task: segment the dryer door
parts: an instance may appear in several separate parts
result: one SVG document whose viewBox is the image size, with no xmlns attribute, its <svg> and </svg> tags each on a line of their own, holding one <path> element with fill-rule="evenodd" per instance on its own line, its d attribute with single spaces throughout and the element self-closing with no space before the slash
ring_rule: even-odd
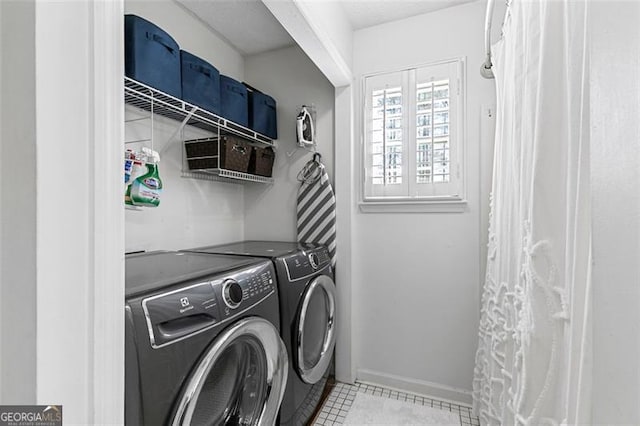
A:
<svg viewBox="0 0 640 426">
<path fill-rule="evenodd" d="M 270 322 L 258 317 L 250 317 L 239 321 L 220 334 L 208 348 L 188 379 L 180 397 L 172 425 L 271 425 L 275 423 L 286 385 L 288 366 L 287 353 L 278 331 Z"/>
<path fill-rule="evenodd" d="M 302 297 L 298 312 L 296 332 L 295 353 L 297 371 L 303 381 L 310 384 L 318 382 L 324 375 L 331 361 L 335 344 L 335 314 L 336 310 L 335 295 L 335 284 L 329 276 L 320 275 L 309 283 Z"/>
</svg>

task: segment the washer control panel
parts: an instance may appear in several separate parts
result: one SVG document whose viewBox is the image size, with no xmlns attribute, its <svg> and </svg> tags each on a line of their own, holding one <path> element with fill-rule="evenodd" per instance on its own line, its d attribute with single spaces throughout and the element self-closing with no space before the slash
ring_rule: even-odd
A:
<svg viewBox="0 0 640 426">
<path fill-rule="evenodd" d="M 253 266 L 233 271 L 225 275 L 211 277 L 199 282 L 182 286 L 176 289 L 143 299 L 142 305 L 146 318 L 152 347 L 156 348 L 161 347 L 226 321 L 240 314 L 274 293 L 276 287 L 275 272 L 271 261 L 266 260 Z"/>
<path fill-rule="evenodd" d="M 251 300 L 257 298 L 262 298 L 264 294 L 271 292 L 275 287 L 276 283 L 273 268 L 267 268 L 252 276 L 248 277 L 242 290 L 243 292 L 243 300 Z"/>
<path fill-rule="evenodd" d="M 328 250 L 323 246 L 317 248 L 306 250 L 290 256 L 284 259 L 290 282 L 292 281 L 298 280 L 311 275 L 320 270 L 324 269 L 331 261 Z"/>
<path fill-rule="evenodd" d="M 233 276 L 222 281 L 220 287 L 222 303 L 221 306 L 221 315 L 223 319 L 228 319 L 240 313 L 249 308 L 274 292 L 276 287 L 275 271 L 271 262 L 267 261 L 258 266 L 240 272 Z"/>
</svg>

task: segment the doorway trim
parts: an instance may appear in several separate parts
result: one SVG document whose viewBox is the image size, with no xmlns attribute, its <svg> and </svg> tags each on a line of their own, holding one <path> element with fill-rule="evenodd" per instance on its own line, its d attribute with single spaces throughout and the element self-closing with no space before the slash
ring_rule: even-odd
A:
<svg viewBox="0 0 640 426">
<path fill-rule="evenodd" d="M 93 272 L 94 276 L 93 303 L 93 406 L 93 424 L 122 424 L 124 420 L 124 290 L 125 285 L 124 266 L 124 212 L 122 174 L 124 145 L 124 97 L 123 86 L 124 64 L 124 0 L 94 0 L 93 5 L 93 154 L 94 169 L 93 186 Z"/>
</svg>

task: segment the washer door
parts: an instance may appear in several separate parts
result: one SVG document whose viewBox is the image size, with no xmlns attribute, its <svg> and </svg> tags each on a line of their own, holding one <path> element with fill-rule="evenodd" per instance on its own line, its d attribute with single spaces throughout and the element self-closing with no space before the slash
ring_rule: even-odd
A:
<svg viewBox="0 0 640 426">
<path fill-rule="evenodd" d="M 275 423 L 286 385 L 288 365 L 286 349 L 277 329 L 270 322 L 258 317 L 250 317 L 239 321 L 223 332 L 208 348 L 188 379 L 179 400 L 172 425 L 176 426 L 197 425 L 271 425 Z"/>
<path fill-rule="evenodd" d="M 331 361 L 336 338 L 335 333 L 335 313 L 336 309 L 335 298 L 335 284 L 329 276 L 321 275 L 311 281 L 304 292 L 298 312 L 296 332 L 296 343 L 295 354 L 297 371 L 301 379 L 306 383 L 313 384 L 319 381 L 324 375 Z"/>
</svg>

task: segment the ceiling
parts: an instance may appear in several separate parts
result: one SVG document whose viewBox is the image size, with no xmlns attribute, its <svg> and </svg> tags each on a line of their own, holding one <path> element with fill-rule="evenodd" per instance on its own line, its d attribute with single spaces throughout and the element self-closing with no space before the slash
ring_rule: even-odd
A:
<svg viewBox="0 0 640 426">
<path fill-rule="evenodd" d="M 177 0 L 189 11 L 203 21 L 245 56 L 294 45 L 294 41 L 273 16 L 261 0 Z M 476 0 L 304 0 L 300 2 L 313 1 L 339 2 L 347 18 L 355 30 L 438 10 Z"/>
<path fill-rule="evenodd" d="M 262 1 L 258 0 L 176 0 L 207 24 L 212 30 L 223 38 L 244 55 L 250 55 L 293 45 L 294 41 L 266 7 Z"/>
<path fill-rule="evenodd" d="M 475 0 L 345 0 L 340 2 L 354 30 L 360 29 L 417 15 L 431 12 L 465 3 L 468 3 Z"/>
</svg>

